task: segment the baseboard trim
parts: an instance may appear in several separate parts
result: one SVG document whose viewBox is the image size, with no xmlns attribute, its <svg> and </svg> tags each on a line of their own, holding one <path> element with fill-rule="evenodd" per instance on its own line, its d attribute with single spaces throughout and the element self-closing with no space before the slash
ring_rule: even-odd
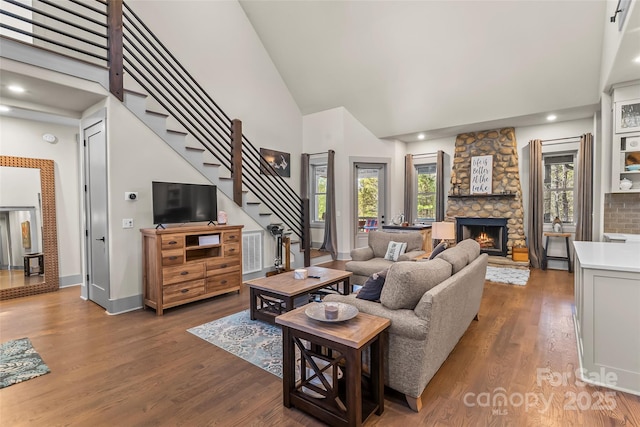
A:
<svg viewBox="0 0 640 427">
<path fill-rule="evenodd" d="M 140 309 L 143 307 L 143 298 L 141 294 L 136 295 L 115 300 L 109 300 L 108 307 L 106 311 L 108 315 L 116 315 Z"/>
<path fill-rule="evenodd" d="M 59 277 L 59 287 L 62 288 L 82 285 L 83 282 L 81 273 L 76 275 L 68 276 L 63 276 Z"/>
</svg>

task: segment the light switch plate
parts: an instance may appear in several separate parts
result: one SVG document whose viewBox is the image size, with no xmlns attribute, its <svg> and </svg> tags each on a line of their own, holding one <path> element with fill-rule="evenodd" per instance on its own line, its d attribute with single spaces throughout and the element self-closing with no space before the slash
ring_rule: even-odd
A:
<svg viewBox="0 0 640 427">
<path fill-rule="evenodd" d="M 134 220 L 132 219 L 123 219 L 122 222 L 122 228 L 133 228 L 134 224 Z"/>
</svg>

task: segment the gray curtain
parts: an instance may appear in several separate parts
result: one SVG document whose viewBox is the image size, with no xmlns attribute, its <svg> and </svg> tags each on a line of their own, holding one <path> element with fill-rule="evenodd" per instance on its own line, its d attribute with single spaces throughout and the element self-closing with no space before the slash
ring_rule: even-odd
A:
<svg viewBox="0 0 640 427">
<path fill-rule="evenodd" d="M 310 163 L 310 155 L 305 153 L 301 155 L 301 197 L 303 201 L 309 198 L 309 185 Z M 311 249 L 310 232 L 309 235 L 302 239 L 301 249 L 305 249 L 307 246 Z M 306 212 L 306 217 L 305 221 L 308 225 L 310 212 Z M 304 233 L 306 235 L 306 230 L 303 229 Z M 305 240 L 309 240 L 308 242 Z"/>
<path fill-rule="evenodd" d="M 445 154 L 441 149 L 437 152 L 436 175 L 436 219 L 435 217 L 436 222 L 440 222 L 444 221 L 445 217 L 445 190 L 444 167 Z"/>
<path fill-rule="evenodd" d="M 541 268 L 541 264 L 543 260 L 543 203 L 544 199 L 543 188 L 543 179 L 544 175 L 542 163 L 542 140 L 533 140 L 529 142 L 529 205 L 528 228 L 528 240 L 530 263 L 535 268 Z"/>
<path fill-rule="evenodd" d="M 592 241 L 593 209 L 593 137 L 589 132 L 581 137 L 578 155 L 578 169 L 576 185 L 577 191 L 577 207 L 578 217 L 574 241 Z"/>
<path fill-rule="evenodd" d="M 326 209 L 325 220 L 324 240 L 320 249 L 329 252 L 334 260 L 336 260 L 338 255 L 337 242 L 336 217 L 335 194 L 335 150 L 328 150 L 327 169 Z"/>
<path fill-rule="evenodd" d="M 415 169 L 413 161 L 413 157 L 410 153 L 405 156 L 405 181 L 404 204 L 404 209 L 405 221 L 412 224 L 414 220 L 413 201 L 414 193 Z"/>
</svg>

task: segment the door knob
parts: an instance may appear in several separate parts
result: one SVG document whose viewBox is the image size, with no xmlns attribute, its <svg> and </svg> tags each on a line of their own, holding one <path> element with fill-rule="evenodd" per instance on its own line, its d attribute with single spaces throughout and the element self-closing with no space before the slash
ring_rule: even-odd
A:
<svg viewBox="0 0 640 427">
<path fill-rule="evenodd" d="M 103 236 L 102 238 L 96 239 L 94 240 L 105 242 L 105 237 Z"/>
</svg>

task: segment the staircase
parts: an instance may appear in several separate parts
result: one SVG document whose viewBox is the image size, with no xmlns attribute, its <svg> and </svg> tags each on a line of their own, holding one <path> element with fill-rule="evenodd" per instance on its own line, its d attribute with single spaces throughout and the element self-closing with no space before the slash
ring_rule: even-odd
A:
<svg viewBox="0 0 640 427">
<path fill-rule="evenodd" d="M 61 2 L 43 1 L 28 5 L 16 0 L 0 0 L 0 10 L 4 20 L 1 28 L 11 35 L 1 37 L 21 39 L 31 37 L 31 43 L 23 43 L 26 48 L 37 45 L 39 50 L 44 48 L 53 55 L 58 54 L 109 70 L 109 81 L 88 78 L 103 85 L 151 130 L 236 204 L 265 230 L 270 223 L 282 223 L 292 239 L 292 253 L 299 251 L 304 242 L 309 241 L 308 200 L 303 201 L 295 191 L 282 179 L 241 131 L 241 121 L 230 119 L 186 69 L 127 5 L 121 0 L 102 1 L 76 0 Z M 55 61 L 33 64 L 56 71 Z M 305 249 L 304 263 L 296 262 L 296 266 L 309 264 L 309 247 Z M 32 27 L 29 31 L 23 30 L 25 22 Z M 125 90 L 125 75 L 127 86 L 136 90 Z"/>
<path fill-rule="evenodd" d="M 233 201 L 233 183 L 228 170 L 222 168 L 219 162 L 204 148 L 190 137 L 189 133 L 179 130 L 167 129 L 168 114 L 147 109 L 148 95 L 124 89 L 124 101 L 125 106 L 160 138 L 212 183 L 216 185 L 220 191 Z M 262 211 L 262 203 L 256 200 L 247 190 L 243 190 L 242 204 L 241 208 L 264 229 L 273 222 L 273 212 Z"/>
</svg>

